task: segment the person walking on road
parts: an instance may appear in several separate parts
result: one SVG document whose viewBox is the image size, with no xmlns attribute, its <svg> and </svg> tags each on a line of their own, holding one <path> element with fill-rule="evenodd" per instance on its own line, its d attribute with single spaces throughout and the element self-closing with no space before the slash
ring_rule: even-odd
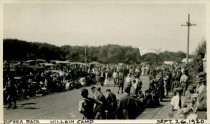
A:
<svg viewBox="0 0 210 124">
<path fill-rule="evenodd" d="M 121 72 L 119 72 L 118 83 L 118 95 L 121 89 L 121 93 L 123 93 L 124 85 L 124 74 Z"/>
<path fill-rule="evenodd" d="M 124 86 L 125 88 L 130 87 L 131 89 L 132 85 L 131 76 L 129 73 L 125 79 L 125 83 Z"/>
<path fill-rule="evenodd" d="M 113 77 L 114 82 L 114 86 L 118 85 L 118 72 L 115 70 L 113 73 L 112 77 Z"/>
</svg>

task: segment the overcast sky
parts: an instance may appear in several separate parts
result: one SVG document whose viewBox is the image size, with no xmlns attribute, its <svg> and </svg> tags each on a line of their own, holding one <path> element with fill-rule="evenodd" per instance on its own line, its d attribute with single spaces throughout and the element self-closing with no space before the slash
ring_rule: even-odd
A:
<svg viewBox="0 0 210 124">
<path fill-rule="evenodd" d="M 190 43 L 190 52 L 191 54 L 206 35 L 206 9 L 204 4 L 118 4 L 108 4 L 102 3 L 100 4 L 27 4 L 4 4 L 4 38 L 15 38 L 28 41 L 44 42 L 60 46 L 63 45 L 88 45 L 95 46 L 109 44 L 129 45 L 142 48 L 161 48 L 161 50 L 179 51 L 180 50 L 186 52 L 187 32 L 187 27 L 182 27 L 181 24 L 186 24 L 187 18 L 187 14 L 190 13 L 192 23 L 196 23 L 198 25 L 191 28 Z"/>
</svg>

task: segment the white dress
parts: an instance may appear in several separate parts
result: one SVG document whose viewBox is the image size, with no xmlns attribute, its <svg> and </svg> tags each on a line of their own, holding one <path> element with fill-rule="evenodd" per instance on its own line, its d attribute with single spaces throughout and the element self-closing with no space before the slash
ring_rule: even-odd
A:
<svg viewBox="0 0 210 124">
<path fill-rule="evenodd" d="M 105 73 L 105 78 L 104 85 L 107 86 L 108 84 L 108 73 Z"/>
</svg>

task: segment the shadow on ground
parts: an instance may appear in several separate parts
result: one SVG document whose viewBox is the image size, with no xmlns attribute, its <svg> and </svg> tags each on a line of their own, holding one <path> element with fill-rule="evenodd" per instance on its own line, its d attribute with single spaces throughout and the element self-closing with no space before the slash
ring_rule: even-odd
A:
<svg viewBox="0 0 210 124">
<path fill-rule="evenodd" d="M 18 107 L 14 109 L 32 109 L 30 110 L 36 109 L 40 109 L 34 105 L 38 104 L 37 103 L 29 102 L 28 103 L 24 103 L 16 106 Z M 9 108 L 7 107 L 9 106 L 4 106 L 4 108 L 11 109 Z M 14 108 L 10 108 L 12 109 Z"/>
</svg>

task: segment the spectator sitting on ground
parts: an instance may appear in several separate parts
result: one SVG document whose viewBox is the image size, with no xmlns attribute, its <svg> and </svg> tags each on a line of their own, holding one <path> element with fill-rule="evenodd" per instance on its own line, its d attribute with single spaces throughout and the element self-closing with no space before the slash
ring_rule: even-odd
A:
<svg viewBox="0 0 210 124">
<path fill-rule="evenodd" d="M 186 95 L 187 103 L 191 103 L 193 97 L 197 97 L 196 88 L 196 86 L 192 85 L 190 89 L 189 90 L 189 95 L 187 97 Z"/>
<path fill-rule="evenodd" d="M 202 110 L 206 111 L 207 109 L 207 98 L 206 83 L 206 77 L 204 77 L 204 78 L 199 80 L 200 83 L 201 81 L 201 87 L 200 85 L 199 90 L 197 98 L 197 110 Z"/>
<path fill-rule="evenodd" d="M 144 100 L 144 95 L 141 89 L 140 91 L 139 89 L 137 97 L 143 104 Z"/>
<path fill-rule="evenodd" d="M 179 110 L 179 119 L 188 119 L 193 120 L 191 119 L 196 120 L 197 118 L 197 114 L 196 113 L 197 105 L 196 107 L 197 103 L 196 105 L 197 100 L 197 96 L 195 95 L 193 95 L 191 99 L 191 102 L 187 104 L 183 105 L 183 108 Z"/>
</svg>

